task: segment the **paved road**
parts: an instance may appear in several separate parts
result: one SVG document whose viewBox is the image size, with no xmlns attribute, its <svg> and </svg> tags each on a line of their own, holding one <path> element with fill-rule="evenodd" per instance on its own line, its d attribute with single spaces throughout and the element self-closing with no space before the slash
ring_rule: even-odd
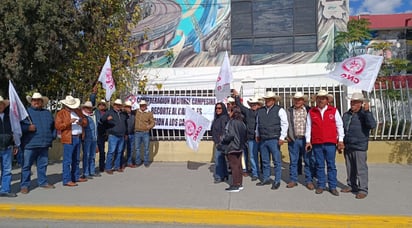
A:
<svg viewBox="0 0 412 228">
<path fill-rule="evenodd" d="M 275 226 L 286 227 L 290 226 L 313 227 L 340 227 L 346 225 L 352 227 L 367 225 L 386 227 L 412 227 L 412 166 L 388 164 L 382 165 L 370 165 L 369 197 L 358 201 L 352 193 L 346 193 L 336 197 L 327 192 L 317 195 L 303 186 L 302 182 L 294 189 L 287 189 L 288 171 L 286 167 L 283 169 L 282 184 L 279 190 L 271 190 L 269 186 L 258 187 L 248 178 L 244 179 L 244 190 L 238 193 L 228 193 L 223 190 L 228 186 L 226 183 L 214 184 L 212 176 L 213 164 L 192 162 L 181 163 L 154 163 L 149 167 L 127 168 L 124 173 L 106 174 L 73 188 L 61 186 L 61 163 L 51 164 L 48 169 L 49 181 L 56 185 L 56 189 L 49 190 L 34 188 L 26 195 L 18 194 L 18 198 L 2 198 L 0 205 L 0 217 L 9 221 L 15 219 L 42 220 L 72 220 L 111 223 L 140 223 L 191 224 L 233 226 Z M 343 164 L 338 164 L 338 187 L 343 187 L 346 176 Z M 19 170 L 13 170 L 12 191 L 19 191 Z M 31 184 L 36 187 L 36 179 Z M 33 179 L 37 177 L 34 169 Z"/>
</svg>

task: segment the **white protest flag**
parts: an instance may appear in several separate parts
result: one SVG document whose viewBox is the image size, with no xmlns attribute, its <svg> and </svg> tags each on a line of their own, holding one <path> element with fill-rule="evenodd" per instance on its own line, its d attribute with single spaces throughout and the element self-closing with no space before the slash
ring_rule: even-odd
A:
<svg viewBox="0 0 412 228">
<path fill-rule="evenodd" d="M 110 60 L 109 56 L 108 55 L 105 63 L 99 76 L 98 82 L 99 80 L 102 84 L 102 86 L 106 91 L 106 100 L 109 101 L 112 95 L 115 91 L 116 90 L 114 81 L 112 76 L 112 72 Z"/>
<path fill-rule="evenodd" d="M 375 84 L 375 81 L 383 61 L 383 57 L 373 55 L 365 54 L 346 59 L 342 62 L 336 66 L 334 70 L 328 74 L 328 78 L 329 77 L 338 81 L 348 86 L 370 92 Z"/>
<path fill-rule="evenodd" d="M 20 146 L 22 133 L 20 122 L 28 117 L 28 114 L 17 93 L 11 81 L 9 81 L 9 90 L 10 112 L 10 116 L 11 128 L 12 128 L 15 145 Z"/>
<path fill-rule="evenodd" d="M 210 124 L 209 120 L 198 113 L 194 111 L 189 107 L 187 106 L 185 109 L 185 122 L 184 120 L 185 128 L 185 136 L 187 145 L 193 150 L 196 151 L 198 150 L 199 143 Z"/>
<path fill-rule="evenodd" d="M 221 102 L 225 100 L 229 95 L 230 97 L 230 82 L 231 84 L 233 78 L 228 54 L 226 51 L 224 58 L 219 74 L 217 78 L 215 90 L 215 94 L 216 96 L 217 102 Z"/>
</svg>

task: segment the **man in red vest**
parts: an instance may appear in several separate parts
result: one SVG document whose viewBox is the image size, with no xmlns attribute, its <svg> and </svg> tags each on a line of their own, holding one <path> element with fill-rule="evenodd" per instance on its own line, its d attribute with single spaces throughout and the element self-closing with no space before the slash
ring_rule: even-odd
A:
<svg viewBox="0 0 412 228">
<path fill-rule="evenodd" d="M 337 171 L 335 161 L 337 148 L 340 154 L 344 148 L 343 140 L 344 136 L 343 122 L 338 110 L 329 104 L 329 100 L 333 97 L 324 90 L 320 90 L 316 96 L 316 107 L 311 108 L 307 116 L 306 131 L 305 135 L 306 141 L 306 150 L 308 151 L 312 148 L 316 161 L 316 172 L 318 180 L 316 194 L 321 194 L 326 188 L 325 161 L 327 166 L 328 184 L 329 190 L 331 194 L 338 196 L 339 192 L 336 190 L 337 182 Z"/>
</svg>

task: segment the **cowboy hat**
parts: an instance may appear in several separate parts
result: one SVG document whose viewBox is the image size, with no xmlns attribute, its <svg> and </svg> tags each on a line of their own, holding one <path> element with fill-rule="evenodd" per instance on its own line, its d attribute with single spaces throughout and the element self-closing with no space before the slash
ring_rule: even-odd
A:
<svg viewBox="0 0 412 228">
<path fill-rule="evenodd" d="M 132 107 L 132 102 L 128 100 L 126 102 L 125 100 L 124 106 Z"/>
<path fill-rule="evenodd" d="M 26 100 L 30 103 L 31 103 L 32 99 L 42 99 L 43 101 L 43 103 L 44 105 L 48 103 L 49 99 L 48 97 L 44 96 L 43 96 L 38 92 L 34 92 L 32 96 L 26 96 Z"/>
<path fill-rule="evenodd" d="M 265 99 L 274 98 L 276 100 L 280 100 L 281 97 L 278 95 L 277 95 L 272 91 L 267 91 L 265 95 L 262 97 Z"/>
<path fill-rule="evenodd" d="M 90 101 L 86 101 L 85 103 L 80 106 L 83 108 L 93 108 L 92 102 Z"/>
<path fill-rule="evenodd" d="M 293 99 L 298 99 L 303 98 L 306 102 L 308 100 L 308 96 L 303 94 L 302 92 L 296 92 L 293 97 Z"/>
<path fill-rule="evenodd" d="M 122 107 L 123 104 L 121 100 L 122 99 L 117 99 L 114 101 L 114 105 L 121 105 Z"/>
<path fill-rule="evenodd" d="M 228 97 L 227 102 L 230 103 L 234 103 L 235 101 L 236 100 L 232 97 Z"/>
<path fill-rule="evenodd" d="M 254 96 L 256 97 L 251 97 L 247 99 L 247 103 L 250 104 L 254 104 L 258 103 L 259 104 L 263 104 L 264 102 L 260 97 Z"/>
<path fill-rule="evenodd" d="M 3 103 L 5 106 L 6 108 L 8 106 L 10 102 L 8 101 L 10 100 L 4 99 L 1 95 L 0 98 L 0 103 Z"/>
<path fill-rule="evenodd" d="M 141 100 L 139 103 L 139 105 L 147 105 L 147 102 L 145 100 Z"/>
<path fill-rule="evenodd" d="M 317 98 L 318 97 L 328 97 L 329 99 L 333 99 L 333 95 L 329 94 L 326 90 L 319 90 L 315 97 Z"/>
<path fill-rule="evenodd" d="M 360 92 L 355 92 L 351 95 L 353 96 L 349 98 L 350 97 L 346 97 L 348 100 L 353 101 L 368 101 L 368 99 L 364 98 L 363 94 Z"/>
<path fill-rule="evenodd" d="M 80 99 L 72 97 L 73 96 L 69 95 L 65 97 L 65 99 L 60 101 L 62 104 L 70 108 L 71 109 L 75 109 L 79 108 L 81 101 L 80 103 Z"/>
<path fill-rule="evenodd" d="M 98 104 L 97 102 L 97 106 L 103 104 L 105 106 L 106 106 L 106 102 L 103 98 Z"/>
</svg>

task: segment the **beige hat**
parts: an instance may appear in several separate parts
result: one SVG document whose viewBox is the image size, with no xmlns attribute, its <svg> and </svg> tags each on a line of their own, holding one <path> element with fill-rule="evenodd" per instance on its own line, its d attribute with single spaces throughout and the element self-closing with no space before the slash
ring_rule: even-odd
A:
<svg viewBox="0 0 412 228">
<path fill-rule="evenodd" d="M 235 101 L 235 99 L 233 97 L 229 97 L 227 100 L 228 103 L 234 103 Z"/>
<path fill-rule="evenodd" d="M 364 98 L 363 94 L 360 92 L 355 92 L 353 93 L 351 98 L 347 97 L 348 100 L 353 101 L 368 101 L 368 99 Z"/>
<path fill-rule="evenodd" d="M 81 101 L 80 103 L 80 99 L 72 97 L 73 96 L 69 95 L 65 97 L 65 99 L 60 101 L 62 104 L 72 109 L 76 109 L 79 108 Z"/>
<path fill-rule="evenodd" d="M 254 96 L 256 97 L 251 97 L 247 99 L 247 103 L 249 104 L 260 103 L 258 104 L 263 104 L 264 102 L 260 97 Z"/>
<path fill-rule="evenodd" d="M 316 93 L 316 97 L 319 97 L 324 96 L 330 98 L 334 99 L 332 98 L 334 97 L 325 90 L 319 90 L 317 94 Z"/>
<path fill-rule="evenodd" d="M 123 104 L 121 99 L 116 99 L 114 102 L 115 105 L 121 105 L 122 107 Z"/>
<path fill-rule="evenodd" d="M 141 100 L 139 103 L 139 105 L 147 105 L 147 102 L 145 100 Z"/>
<path fill-rule="evenodd" d="M 306 102 L 308 100 L 308 96 L 303 94 L 302 92 L 296 92 L 293 97 L 293 99 L 298 99 L 303 98 Z"/>
<path fill-rule="evenodd" d="M 4 99 L 1 95 L 0 98 L 0 103 L 3 103 L 5 106 L 6 108 L 8 106 L 10 102 L 8 101 L 10 100 Z"/>
<path fill-rule="evenodd" d="M 80 106 L 83 108 L 93 108 L 92 102 L 90 101 L 86 101 L 85 103 Z"/>
<path fill-rule="evenodd" d="M 97 102 L 97 106 L 100 106 L 98 105 L 102 104 L 106 106 L 107 105 L 105 100 L 103 98 L 98 104 Z"/>
<path fill-rule="evenodd" d="M 31 96 L 26 96 L 26 100 L 30 103 L 31 103 L 32 99 L 41 99 L 43 100 L 43 104 L 46 105 L 48 103 L 49 99 L 48 97 L 44 96 L 43 97 L 40 93 L 36 92 Z"/>
<path fill-rule="evenodd" d="M 278 95 L 276 95 L 273 91 L 269 91 L 262 97 L 265 99 L 274 98 L 276 100 L 280 100 L 281 97 Z"/>
<path fill-rule="evenodd" d="M 124 106 L 132 107 L 132 102 L 128 100 L 126 102 L 125 100 Z"/>
</svg>

